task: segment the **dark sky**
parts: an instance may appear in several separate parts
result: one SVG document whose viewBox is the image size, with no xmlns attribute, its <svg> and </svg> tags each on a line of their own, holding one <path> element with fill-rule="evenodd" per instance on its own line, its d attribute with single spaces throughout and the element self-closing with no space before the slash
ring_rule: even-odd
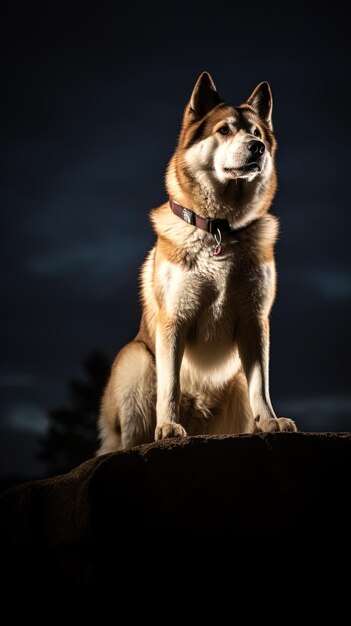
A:
<svg viewBox="0 0 351 626">
<path fill-rule="evenodd" d="M 46 411 L 67 401 L 67 379 L 80 373 L 81 360 L 96 346 L 110 356 L 137 332 L 139 316 L 137 270 L 154 239 L 147 212 L 165 200 L 164 171 L 176 143 L 182 112 L 199 72 L 211 71 L 221 96 L 231 104 L 242 103 L 261 79 L 270 81 L 274 96 L 274 123 L 278 141 L 279 190 L 271 211 L 281 218 L 281 238 L 277 249 L 278 295 L 272 316 L 271 393 L 277 412 L 295 418 L 302 430 L 351 430 L 350 349 L 351 277 L 350 228 L 350 121 L 349 25 L 337 3 L 330 9 L 309 10 L 307 3 L 257 9 L 252 3 L 214 3 L 211 11 L 202 4 L 165 4 L 100 2 L 48 2 L 25 9 L 13 3 L 2 18 L 1 115 L 1 269 L 0 472 L 41 472 L 31 459 L 36 438 L 46 427 Z"/>
</svg>

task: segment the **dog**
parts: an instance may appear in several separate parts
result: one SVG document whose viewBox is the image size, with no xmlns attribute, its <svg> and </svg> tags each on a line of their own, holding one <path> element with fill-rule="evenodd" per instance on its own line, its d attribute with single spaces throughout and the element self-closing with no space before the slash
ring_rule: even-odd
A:
<svg viewBox="0 0 351 626">
<path fill-rule="evenodd" d="M 275 297 L 276 283 L 274 248 L 278 232 L 278 219 L 268 213 L 277 185 L 275 162 L 276 143 L 272 123 L 272 94 L 268 82 L 260 83 L 245 103 L 239 106 L 229 106 L 220 97 L 210 73 L 203 72 L 198 79 L 184 113 L 178 144 L 167 169 L 166 184 L 169 200 L 151 212 L 151 220 L 158 239 L 141 269 L 142 318 L 139 331 L 135 339 L 121 350 L 115 360 L 102 400 L 99 421 L 100 446 L 98 455 L 165 438 L 204 434 L 233 434 L 297 430 L 292 419 L 275 416 L 269 393 L 269 315 Z"/>
</svg>

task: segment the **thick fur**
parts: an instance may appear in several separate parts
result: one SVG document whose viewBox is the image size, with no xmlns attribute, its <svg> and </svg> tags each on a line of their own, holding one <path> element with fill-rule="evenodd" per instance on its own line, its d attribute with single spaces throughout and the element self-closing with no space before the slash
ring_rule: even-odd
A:
<svg viewBox="0 0 351 626">
<path fill-rule="evenodd" d="M 269 343 L 269 314 L 274 300 L 276 280 L 274 250 L 279 220 L 268 213 L 276 188 L 274 157 L 276 147 L 271 120 L 272 100 L 269 84 L 261 83 L 243 106 L 230 107 L 221 100 L 211 77 L 205 72 L 199 77 L 184 115 L 178 146 L 169 164 L 166 180 L 167 191 L 176 202 L 204 217 L 227 219 L 235 233 L 222 233 L 222 255 L 212 256 L 215 245 L 213 236 L 183 221 L 172 213 L 168 202 L 153 210 L 150 216 L 158 239 L 142 267 L 141 284 L 143 310 L 140 328 L 135 339 L 117 354 L 103 398 L 99 423 L 101 441 L 100 454 L 167 437 L 199 434 L 248 433 L 262 431 L 297 430 L 293 421 L 286 418 L 276 418 L 270 399 L 268 379 Z"/>
</svg>

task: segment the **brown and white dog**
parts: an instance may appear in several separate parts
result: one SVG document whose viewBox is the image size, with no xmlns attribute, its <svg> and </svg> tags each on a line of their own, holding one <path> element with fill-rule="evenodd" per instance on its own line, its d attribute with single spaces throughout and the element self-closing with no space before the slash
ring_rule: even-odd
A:
<svg viewBox="0 0 351 626">
<path fill-rule="evenodd" d="M 143 310 L 139 334 L 117 356 L 103 397 L 99 424 L 101 441 L 100 454 L 164 438 L 198 434 L 247 433 L 266 431 L 296 431 L 293 420 L 276 417 L 270 400 L 268 378 L 269 346 L 269 315 L 275 295 L 274 245 L 277 237 L 278 219 L 267 213 L 276 190 L 275 152 L 276 146 L 272 125 L 272 96 L 268 82 L 260 83 L 244 105 L 235 107 L 226 105 L 220 98 L 210 75 L 205 71 L 198 79 L 184 114 L 178 146 L 169 164 L 166 181 L 170 201 L 152 211 L 151 218 L 158 239 L 142 267 L 142 292 Z"/>
</svg>

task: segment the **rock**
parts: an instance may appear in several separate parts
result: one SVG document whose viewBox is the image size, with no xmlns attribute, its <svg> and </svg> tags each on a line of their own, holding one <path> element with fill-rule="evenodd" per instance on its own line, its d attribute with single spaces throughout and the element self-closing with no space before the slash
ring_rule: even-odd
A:
<svg viewBox="0 0 351 626">
<path fill-rule="evenodd" d="M 165 551 L 189 549 L 201 537 L 209 541 L 238 541 L 261 538 L 308 537 L 317 533 L 326 536 L 347 537 L 351 522 L 349 499 L 351 479 L 351 433 L 278 433 L 271 434 L 232 436 L 204 436 L 168 440 L 140 446 L 129 451 L 106 455 L 88 461 L 67 474 L 50 479 L 30 482 L 5 492 L 0 499 L 2 564 L 8 555 L 7 570 L 17 577 L 43 584 L 47 580 L 64 581 L 64 585 L 80 585 L 98 580 L 106 561 L 116 558 L 120 564 L 124 550 L 130 555 L 164 547 Z"/>
</svg>

